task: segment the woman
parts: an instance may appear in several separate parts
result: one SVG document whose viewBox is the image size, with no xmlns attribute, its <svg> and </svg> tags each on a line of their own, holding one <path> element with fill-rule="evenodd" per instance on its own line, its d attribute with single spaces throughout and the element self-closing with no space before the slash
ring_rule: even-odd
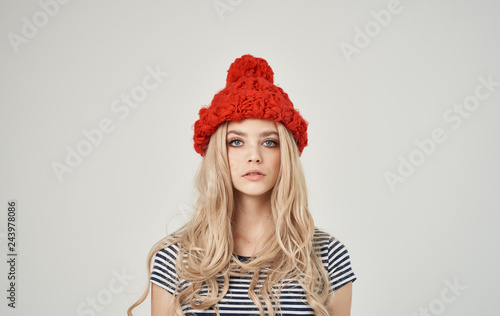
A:
<svg viewBox="0 0 500 316">
<path fill-rule="evenodd" d="M 203 158 L 196 176 L 197 197 L 194 216 L 185 226 L 160 241 L 151 250 L 147 261 L 150 268 L 154 256 L 153 270 L 148 269 L 152 289 L 151 304 L 152 315 L 238 315 L 242 314 L 265 315 L 325 315 L 350 316 L 352 284 L 357 279 L 351 268 L 347 250 L 341 242 L 315 226 L 308 208 L 306 185 L 299 157 L 307 143 L 307 123 L 293 105 L 284 91 L 273 84 L 273 71 L 264 59 L 244 55 L 233 63 L 228 71 L 226 87 L 216 94 L 209 107 L 203 107 L 199 112 L 199 120 L 195 123 L 194 148 Z M 148 296 L 149 288 L 129 310 L 127 315 Z"/>
</svg>

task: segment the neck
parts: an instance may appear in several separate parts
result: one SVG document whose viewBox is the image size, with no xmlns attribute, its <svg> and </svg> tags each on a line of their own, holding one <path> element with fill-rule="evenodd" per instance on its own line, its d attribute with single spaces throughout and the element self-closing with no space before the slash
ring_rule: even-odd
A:
<svg viewBox="0 0 500 316">
<path fill-rule="evenodd" d="M 250 256 L 256 252 L 264 239 L 273 233 L 273 222 L 272 211 L 270 203 L 270 192 L 265 196 L 247 196 L 235 195 L 236 208 L 233 220 L 233 234 L 235 246 L 235 252 L 240 255 L 245 256 Z"/>
</svg>

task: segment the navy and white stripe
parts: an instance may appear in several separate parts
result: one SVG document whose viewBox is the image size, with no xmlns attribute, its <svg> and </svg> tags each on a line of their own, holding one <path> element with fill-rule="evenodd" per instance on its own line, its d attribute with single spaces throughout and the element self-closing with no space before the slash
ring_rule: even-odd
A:
<svg viewBox="0 0 500 316">
<path fill-rule="evenodd" d="M 329 276 L 330 291 L 335 291 L 347 283 L 356 281 L 356 277 L 351 267 L 350 257 L 346 248 L 340 241 L 322 230 L 316 229 L 313 240 L 313 247 L 320 256 Z M 259 310 L 247 294 L 253 274 L 244 276 L 231 276 L 228 292 L 218 304 L 220 315 L 260 315 Z M 190 283 L 180 279 L 176 273 L 175 264 L 178 253 L 178 245 L 174 244 L 157 252 L 154 259 L 154 264 L 150 281 L 160 286 L 173 295 L 182 291 Z M 280 310 L 278 315 L 314 315 L 312 308 L 308 305 L 304 291 L 296 281 L 292 281 L 282 289 L 279 298 Z M 201 311 L 192 309 L 189 304 L 185 304 L 182 309 L 186 315 L 215 315 L 215 311 L 211 309 Z M 264 280 L 267 274 L 264 270 L 260 275 L 260 281 Z M 174 293 L 179 281 L 178 292 Z M 283 280 L 284 284 L 289 280 Z"/>
</svg>

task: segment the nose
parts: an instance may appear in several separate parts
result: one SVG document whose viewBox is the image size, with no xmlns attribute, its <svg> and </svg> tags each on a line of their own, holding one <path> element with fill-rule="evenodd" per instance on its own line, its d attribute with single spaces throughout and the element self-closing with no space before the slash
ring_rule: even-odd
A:
<svg viewBox="0 0 500 316">
<path fill-rule="evenodd" d="M 258 146 L 253 146 L 252 148 L 248 150 L 248 162 L 260 163 L 262 160 L 262 158 L 258 148 Z"/>
<path fill-rule="evenodd" d="M 261 162 L 261 158 L 260 157 L 256 155 L 253 155 L 249 157 L 248 162 L 254 162 L 259 163 Z"/>
</svg>

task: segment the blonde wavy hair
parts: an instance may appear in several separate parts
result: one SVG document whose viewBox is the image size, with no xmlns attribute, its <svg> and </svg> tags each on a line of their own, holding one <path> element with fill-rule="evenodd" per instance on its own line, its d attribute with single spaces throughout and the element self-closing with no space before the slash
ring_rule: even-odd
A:
<svg viewBox="0 0 500 316">
<path fill-rule="evenodd" d="M 275 315 L 279 310 L 279 291 L 287 282 L 296 281 L 302 286 L 306 294 L 306 299 L 316 315 L 328 315 L 326 303 L 329 292 L 328 275 L 318 255 L 314 250 L 312 241 L 315 228 L 313 219 L 308 208 L 306 183 L 295 140 L 289 130 L 280 123 L 276 122 L 280 143 L 281 164 L 276 184 L 272 189 L 271 200 L 272 215 L 276 229 L 264 242 L 260 250 L 253 256 L 253 260 L 242 262 L 233 255 L 234 249 L 232 227 L 232 221 L 235 204 L 228 160 L 226 135 L 228 122 L 224 122 L 211 136 L 208 148 L 195 177 L 195 188 L 197 193 L 194 216 L 186 225 L 157 242 L 149 252 L 147 262 L 148 276 L 151 280 L 152 259 L 158 251 L 178 242 L 179 250 L 175 269 L 180 278 L 189 281 L 189 285 L 173 299 L 176 315 L 182 315 L 182 305 L 187 302 L 194 309 L 202 309 L 213 308 L 219 316 L 217 303 L 228 293 L 230 276 L 253 272 L 253 278 L 249 290 L 249 296 L 259 309 L 261 314 Z M 149 292 L 149 285 L 144 293 L 128 310 L 127 315 L 133 316 L 132 310 L 145 300 Z M 267 277 L 258 290 L 261 269 L 267 269 Z M 207 290 L 208 295 L 199 295 L 202 289 Z M 278 290 L 272 289 L 278 286 Z"/>
</svg>

